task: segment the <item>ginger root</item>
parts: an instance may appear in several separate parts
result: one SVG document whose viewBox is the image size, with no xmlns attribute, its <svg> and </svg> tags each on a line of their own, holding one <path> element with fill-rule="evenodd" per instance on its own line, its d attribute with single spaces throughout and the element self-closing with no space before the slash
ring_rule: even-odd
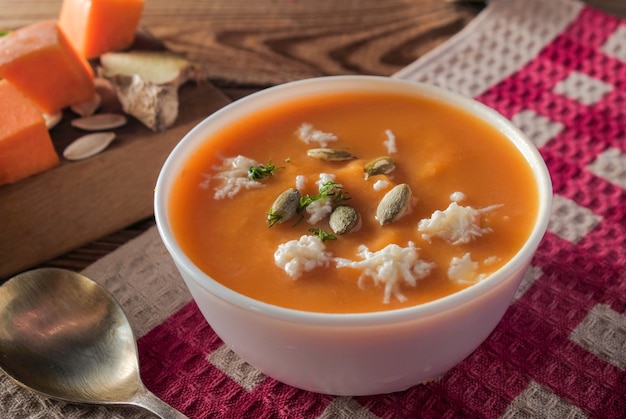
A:
<svg viewBox="0 0 626 419">
<path fill-rule="evenodd" d="M 99 75 L 110 81 L 113 87 L 125 113 L 133 116 L 154 131 L 162 131 L 173 125 L 178 115 L 179 102 L 178 97 L 178 88 L 188 81 L 193 80 L 197 81 L 203 79 L 200 68 L 190 61 L 171 53 L 162 51 L 130 51 L 103 54 L 100 58 Z"/>
</svg>

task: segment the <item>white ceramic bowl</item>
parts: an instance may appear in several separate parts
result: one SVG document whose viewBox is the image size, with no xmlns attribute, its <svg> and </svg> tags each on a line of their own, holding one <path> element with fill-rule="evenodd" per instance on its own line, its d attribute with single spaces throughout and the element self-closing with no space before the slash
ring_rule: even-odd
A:
<svg viewBox="0 0 626 419">
<path fill-rule="evenodd" d="M 389 78 L 370 76 L 335 76 L 293 82 L 268 89 L 236 101 L 210 116 L 189 132 L 175 148 L 165 163 L 158 178 L 155 195 L 155 216 L 160 235 L 204 317 L 222 340 L 243 359 L 269 376 L 290 385 L 315 392 L 348 396 L 379 394 L 399 391 L 436 377 L 453 367 L 475 350 L 491 333 L 503 316 L 513 297 L 548 224 L 552 194 L 551 181 L 544 162 L 533 144 L 506 119 L 496 112 L 475 101 L 436 87 Z M 215 281 L 195 266 L 179 247 L 169 224 L 168 203 L 173 180 L 190 155 L 202 143 L 223 127 L 237 122 L 240 117 L 274 103 L 308 95 L 357 90 L 411 92 L 455 105 L 492 124 L 514 143 L 532 168 L 539 191 L 539 209 L 534 228 L 521 250 L 504 266 L 488 278 L 462 291 L 432 302 L 399 310 L 358 314 L 328 314 L 299 311 L 266 304 L 235 292 Z"/>
</svg>

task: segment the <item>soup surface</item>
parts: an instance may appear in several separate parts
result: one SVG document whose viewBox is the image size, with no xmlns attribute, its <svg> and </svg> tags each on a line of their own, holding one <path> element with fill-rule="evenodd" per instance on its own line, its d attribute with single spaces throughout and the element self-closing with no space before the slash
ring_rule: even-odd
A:
<svg viewBox="0 0 626 419">
<path fill-rule="evenodd" d="M 456 108 L 424 98 L 379 92 L 363 93 L 322 94 L 272 106 L 245 117 L 206 140 L 185 164 L 172 189 L 169 212 L 174 235 L 189 258 L 211 277 L 237 292 L 268 303 L 299 310 L 338 313 L 368 312 L 395 309 L 427 302 L 460 290 L 480 280 L 503 265 L 518 251 L 528 236 L 537 215 L 537 188 L 530 167 L 518 150 L 496 129 Z M 328 215 L 313 208 L 322 204 L 334 208 L 340 205 L 354 207 L 359 216 L 356 228 L 344 234 L 332 233 Z M 380 201 L 395 185 L 408 184 L 410 199 L 397 199 L 386 208 L 399 213 L 393 221 L 381 225 L 382 214 L 376 215 Z M 275 199 L 289 188 L 298 190 L 301 201 L 292 219 L 275 218 Z M 382 156 L 388 173 L 366 175 L 363 167 Z M 253 181 L 247 175 L 249 167 L 272 174 Z M 334 162 L 338 150 L 351 153 L 351 158 Z M 308 155 L 309 149 L 326 148 L 321 157 Z M 315 214 L 323 218 L 315 223 Z"/>
</svg>

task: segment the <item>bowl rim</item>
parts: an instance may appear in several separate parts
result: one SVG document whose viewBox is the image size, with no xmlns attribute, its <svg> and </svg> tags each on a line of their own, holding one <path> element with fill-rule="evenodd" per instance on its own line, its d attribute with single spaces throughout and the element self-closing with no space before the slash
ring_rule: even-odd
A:
<svg viewBox="0 0 626 419">
<path fill-rule="evenodd" d="M 473 99 L 436 86 L 413 81 L 381 76 L 355 75 L 342 75 L 310 78 L 273 86 L 232 102 L 207 117 L 191 129 L 172 150 L 163 165 L 157 179 L 154 197 L 154 212 L 158 233 L 175 264 L 205 290 L 221 300 L 244 310 L 280 320 L 302 324 L 326 326 L 370 326 L 404 322 L 434 315 L 469 303 L 505 282 L 507 278 L 529 263 L 547 228 L 551 211 L 552 195 L 552 183 L 546 164 L 534 144 L 510 121 L 495 110 Z M 329 313 L 298 310 L 266 303 L 236 292 L 215 280 L 198 268 L 181 250 L 167 221 L 167 205 L 168 189 L 174 176 L 179 170 L 179 160 L 184 161 L 212 131 L 218 130 L 242 112 L 253 112 L 259 104 L 280 96 L 302 97 L 303 93 L 314 96 L 322 89 L 327 92 L 332 88 L 344 89 L 352 91 L 364 89 L 373 91 L 392 88 L 450 104 L 492 124 L 501 133 L 511 140 L 530 165 L 537 183 L 539 206 L 535 223 L 527 240 L 515 255 L 500 268 L 483 280 L 457 292 L 432 301 L 405 308 L 361 313 Z"/>
</svg>

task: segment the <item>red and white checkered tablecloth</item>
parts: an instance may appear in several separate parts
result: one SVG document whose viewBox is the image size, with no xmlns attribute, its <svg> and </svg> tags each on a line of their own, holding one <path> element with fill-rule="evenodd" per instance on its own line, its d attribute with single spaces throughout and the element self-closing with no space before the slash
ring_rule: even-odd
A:
<svg viewBox="0 0 626 419">
<path fill-rule="evenodd" d="M 154 228 L 87 269 L 85 273 L 107 287 L 123 305 L 138 335 L 142 379 L 150 390 L 192 418 L 419 418 L 458 417 L 515 418 L 626 418 L 626 22 L 572 0 L 495 0 L 459 35 L 394 76 L 435 84 L 476 98 L 507 116 L 529 136 L 545 158 L 554 183 L 554 208 L 548 231 L 515 298 L 499 326 L 486 341 L 462 363 L 435 381 L 396 394 L 362 397 L 335 397 L 302 391 L 273 380 L 239 359 L 212 331 L 192 301 Z M 132 410 L 77 407 L 32 395 L 4 378 L 0 378 L 0 417 L 135 417 Z"/>
</svg>

